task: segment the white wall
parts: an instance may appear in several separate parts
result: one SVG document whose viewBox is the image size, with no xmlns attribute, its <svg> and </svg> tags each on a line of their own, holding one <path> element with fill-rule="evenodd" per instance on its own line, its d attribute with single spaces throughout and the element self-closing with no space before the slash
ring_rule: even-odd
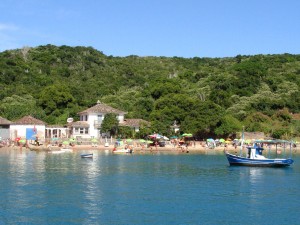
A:
<svg viewBox="0 0 300 225">
<path fill-rule="evenodd" d="M 38 136 L 40 140 L 44 140 L 45 138 L 45 125 L 14 125 L 10 125 L 10 136 L 11 140 L 15 140 L 17 137 L 26 138 L 26 128 L 35 128 L 37 131 Z"/>
<path fill-rule="evenodd" d="M 89 136 L 92 136 L 98 138 L 100 136 L 99 131 L 99 129 L 95 128 L 94 123 L 94 122 L 98 120 L 98 115 L 102 115 L 102 122 L 105 116 L 105 114 L 104 113 L 98 114 L 100 113 L 90 113 L 92 114 L 88 114 L 88 119 L 87 121 L 89 125 Z M 124 114 L 119 114 L 117 117 L 117 118 L 119 121 L 120 122 L 124 122 Z M 84 119 L 86 118 L 86 114 L 84 114 L 80 116 L 80 119 Z"/>
<path fill-rule="evenodd" d="M 118 117 L 118 119 L 120 123 L 124 122 L 124 114 L 119 114 Z"/>
<path fill-rule="evenodd" d="M 90 136 L 94 136 L 96 139 L 98 136 L 98 134 L 99 132 L 97 128 L 95 128 L 94 123 L 94 122 L 98 120 L 98 116 L 97 115 L 99 114 L 89 114 L 88 116 L 89 130 L 89 134 Z"/>
</svg>

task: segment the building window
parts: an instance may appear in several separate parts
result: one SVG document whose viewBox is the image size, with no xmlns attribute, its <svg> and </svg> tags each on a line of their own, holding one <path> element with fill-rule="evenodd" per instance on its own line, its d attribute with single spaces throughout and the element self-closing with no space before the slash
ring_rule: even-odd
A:
<svg viewBox="0 0 300 225">
<path fill-rule="evenodd" d="M 88 115 L 85 116 L 85 121 L 88 121 Z"/>
</svg>

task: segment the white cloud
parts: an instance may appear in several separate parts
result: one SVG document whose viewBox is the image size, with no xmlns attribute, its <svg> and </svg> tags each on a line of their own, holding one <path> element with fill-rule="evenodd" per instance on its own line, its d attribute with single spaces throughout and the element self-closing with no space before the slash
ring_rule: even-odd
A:
<svg viewBox="0 0 300 225">
<path fill-rule="evenodd" d="M 0 31 L 11 31 L 18 30 L 18 27 L 12 24 L 8 24 L 0 23 Z"/>
</svg>

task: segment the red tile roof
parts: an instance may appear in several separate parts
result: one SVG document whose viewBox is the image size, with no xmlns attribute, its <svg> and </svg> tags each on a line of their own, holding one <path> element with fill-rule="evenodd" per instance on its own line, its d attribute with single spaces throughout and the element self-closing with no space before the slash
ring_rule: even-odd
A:
<svg viewBox="0 0 300 225">
<path fill-rule="evenodd" d="M 119 124 L 121 126 L 137 127 L 139 127 L 143 124 L 147 125 L 145 126 L 150 126 L 150 122 L 147 121 L 142 119 L 128 119 L 124 120 L 124 122 Z"/>
<path fill-rule="evenodd" d="M 89 108 L 83 111 L 78 113 L 80 116 L 80 114 L 93 113 L 109 113 L 122 114 L 126 114 L 126 112 L 116 109 L 108 105 L 102 103 L 98 101 L 96 105 Z"/>
<path fill-rule="evenodd" d="M 22 125 L 46 125 L 46 123 L 31 116 L 24 116 L 24 117 L 14 122 L 13 124 Z"/>
<path fill-rule="evenodd" d="M 0 125 L 8 125 L 12 123 L 12 122 L 2 117 L 0 117 Z"/>
<path fill-rule="evenodd" d="M 88 122 L 84 121 L 77 121 L 75 122 L 69 123 L 68 126 L 71 127 L 79 127 L 77 128 L 84 127 L 89 127 L 89 126 Z"/>
</svg>

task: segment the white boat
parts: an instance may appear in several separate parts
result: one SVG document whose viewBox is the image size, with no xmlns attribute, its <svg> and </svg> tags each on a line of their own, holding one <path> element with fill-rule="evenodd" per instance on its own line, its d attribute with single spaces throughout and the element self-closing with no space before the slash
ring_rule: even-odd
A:
<svg viewBox="0 0 300 225">
<path fill-rule="evenodd" d="M 133 153 L 133 149 L 129 149 L 128 147 L 128 149 L 124 148 L 120 149 L 117 149 L 113 150 L 113 153 L 116 154 L 129 154 Z"/>
<path fill-rule="evenodd" d="M 63 150 L 51 150 L 53 151 L 49 151 L 49 153 L 54 154 L 58 154 L 65 153 L 65 151 Z"/>
<path fill-rule="evenodd" d="M 67 148 L 61 148 L 61 151 L 68 152 L 73 152 L 73 149 Z"/>
</svg>

